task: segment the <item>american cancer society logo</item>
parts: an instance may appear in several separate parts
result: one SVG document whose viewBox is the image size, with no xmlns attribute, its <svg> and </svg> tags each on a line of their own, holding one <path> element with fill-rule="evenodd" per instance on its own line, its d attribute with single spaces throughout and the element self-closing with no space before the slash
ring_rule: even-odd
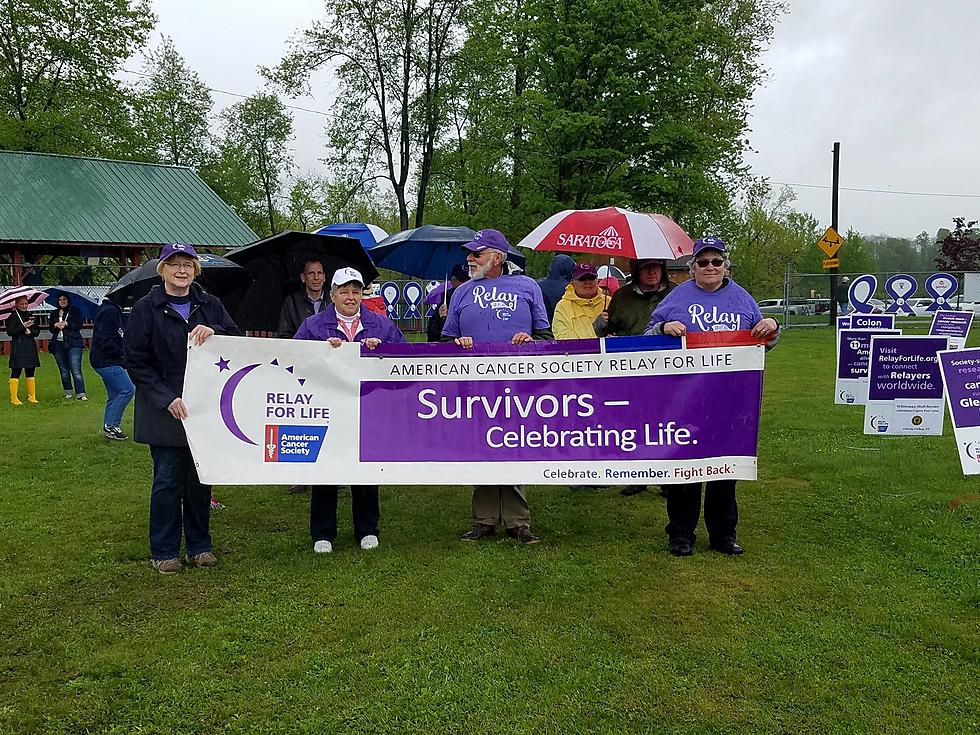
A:
<svg viewBox="0 0 980 735">
<path fill-rule="evenodd" d="M 226 371 L 230 373 L 222 388 L 220 398 L 220 411 L 222 422 L 229 433 L 243 443 L 262 448 L 264 462 L 316 462 L 325 439 L 329 421 L 329 407 L 316 404 L 315 394 L 306 387 L 306 379 L 297 375 L 294 366 L 282 364 L 275 358 L 269 364 L 255 363 L 233 370 L 231 360 L 220 357 L 216 364 L 219 374 Z M 317 424 L 280 423 L 264 425 L 264 439 L 261 445 L 240 424 L 235 412 L 235 395 L 244 380 L 251 375 L 263 374 L 263 385 L 275 387 L 263 389 L 261 393 L 249 392 L 245 403 L 253 403 L 252 410 L 260 409 L 266 419 L 307 420 Z"/>
<path fill-rule="evenodd" d="M 269 425 L 265 426 L 264 462 L 298 462 L 311 463 L 316 461 L 323 443 L 328 427 L 322 426 Z"/>
</svg>

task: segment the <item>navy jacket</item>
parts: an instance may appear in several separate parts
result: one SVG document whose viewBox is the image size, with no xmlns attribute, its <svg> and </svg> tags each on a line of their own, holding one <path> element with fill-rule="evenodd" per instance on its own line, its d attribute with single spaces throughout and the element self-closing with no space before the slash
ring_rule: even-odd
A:
<svg viewBox="0 0 980 735">
<path fill-rule="evenodd" d="M 197 325 L 207 325 L 220 334 L 238 335 L 239 330 L 219 300 L 194 283 L 190 287 L 191 307 L 187 323 L 168 303 L 169 298 L 162 286 L 155 286 L 149 294 L 136 302 L 129 317 L 124 338 L 127 369 L 136 387 L 134 415 L 135 421 L 134 438 L 136 442 L 160 446 L 180 447 L 188 445 L 182 423 L 169 413 L 168 406 L 183 393 L 184 374 L 186 365 L 188 333 Z"/>
<path fill-rule="evenodd" d="M 60 320 L 59 316 L 63 313 L 59 307 L 49 313 L 49 327 L 51 334 L 51 342 L 58 342 L 58 336 L 63 332 L 64 339 L 61 343 L 65 345 L 68 349 L 83 348 L 84 342 L 81 333 L 83 321 L 79 308 L 69 305 L 66 321 L 68 325 L 62 330 L 53 325 Z"/>
<path fill-rule="evenodd" d="M 567 255 L 562 253 L 555 256 L 551 264 L 548 277 L 536 281 L 541 289 L 549 321 L 553 321 L 556 305 L 561 300 L 570 281 L 575 265 L 573 259 Z"/>
<path fill-rule="evenodd" d="M 95 317 L 90 354 L 90 362 L 94 369 L 115 366 L 125 367 L 123 337 L 125 326 L 125 317 L 120 307 L 113 302 L 107 299 L 101 305 Z"/>
<path fill-rule="evenodd" d="M 26 311 L 13 311 L 7 318 L 5 322 L 6 330 L 11 339 L 11 348 L 8 366 L 12 369 L 19 369 L 36 368 L 40 366 L 37 345 L 35 339 L 41 333 L 35 316 Z M 25 328 L 24 323 L 33 318 L 35 322 L 33 327 Z"/>
</svg>

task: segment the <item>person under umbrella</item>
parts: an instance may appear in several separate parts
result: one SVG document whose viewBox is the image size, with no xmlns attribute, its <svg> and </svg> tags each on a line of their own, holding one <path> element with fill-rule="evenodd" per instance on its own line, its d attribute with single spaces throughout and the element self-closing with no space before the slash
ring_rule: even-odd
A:
<svg viewBox="0 0 980 735">
<path fill-rule="evenodd" d="M 660 334 L 679 337 L 691 332 L 741 330 L 751 330 L 752 337 L 770 340 L 767 349 L 772 347 L 778 337 L 779 326 L 775 319 L 764 318 L 752 296 L 728 277 L 730 265 L 726 244 L 720 238 L 706 237 L 695 242 L 689 268 L 693 278 L 678 286 L 654 310 L 644 333 L 649 335 Z M 667 505 L 668 522 L 666 532 L 668 536 L 670 553 L 676 556 L 689 556 L 693 554 L 696 528 L 701 510 L 702 484 L 704 491 L 704 518 L 711 548 L 726 555 L 740 555 L 745 551 L 735 537 L 738 518 L 735 480 L 718 480 L 672 485 L 668 486 Z"/>
<path fill-rule="evenodd" d="M 303 340 L 324 341 L 334 348 L 350 342 L 359 342 L 372 351 L 382 342 L 401 343 L 407 341 L 398 327 L 385 316 L 374 313 L 362 304 L 364 278 L 355 268 L 341 268 L 336 271 L 331 279 L 330 298 L 332 303 L 323 310 L 305 320 L 293 338 Z M 331 553 L 337 533 L 337 509 L 338 489 L 337 485 L 315 485 L 312 489 L 310 516 L 310 528 L 315 554 Z M 379 546 L 379 486 L 367 486 L 351 486 L 353 526 L 355 538 L 363 550 L 372 550 Z"/>
<path fill-rule="evenodd" d="M 553 339 L 540 288 L 533 279 L 522 275 L 505 275 L 505 265 L 510 246 L 503 234 L 497 230 L 485 229 L 476 233 L 473 241 L 465 245 L 470 280 L 456 288 L 450 303 L 443 335 L 444 340 L 451 340 L 464 349 L 472 349 L 474 342 L 507 343 L 519 345 L 538 339 Z M 474 487 L 472 499 L 473 526 L 460 539 L 464 541 L 475 541 L 495 536 L 497 523 L 503 523 L 507 534 L 525 544 L 539 543 L 540 539 L 530 530 L 530 513 L 526 498 L 520 486 L 499 484 Z M 491 300 L 485 298 L 486 292 L 492 288 L 497 297 Z"/>
<path fill-rule="evenodd" d="M 184 566 L 213 567 L 219 562 L 212 551 L 212 541 L 209 529 L 211 489 L 200 482 L 182 423 L 189 414 L 182 398 L 189 340 L 200 347 L 214 333 L 238 335 L 238 329 L 221 302 L 194 282 L 201 270 L 197 253 L 191 244 L 167 244 L 162 250 L 157 268 L 163 282 L 134 305 L 128 321 L 125 336 L 126 363 L 136 388 L 134 440 L 149 445 L 153 466 L 153 477 L 150 500 L 149 535 L 153 568 L 162 574 L 180 573 Z M 187 552 L 182 561 L 179 555 L 182 528 Z"/>
<path fill-rule="evenodd" d="M 65 398 L 70 399 L 74 397 L 81 401 L 87 401 L 82 368 L 82 355 L 84 343 L 81 333 L 82 323 L 82 315 L 78 307 L 73 306 L 68 293 L 59 293 L 57 299 L 57 307 L 49 316 L 51 338 L 48 344 L 48 351 L 54 358 L 59 369 Z"/>
<path fill-rule="evenodd" d="M 11 349 L 9 359 L 9 365 L 11 372 L 8 383 L 11 405 L 23 405 L 19 398 L 19 380 L 22 372 L 25 376 L 25 380 L 28 402 L 37 404 L 35 371 L 40 365 L 36 339 L 40 333 L 40 329 L 28 311 L 30 304 L 30 297 L 26 295 L 16 296 L 13 305 L 13 309 L 6 313 L 5 325 L 7 334 L 11 337 Z"/>
<path fill-rule="evenodd" d="M 618 336 L 633 336 L 642 334 L 655 307 L 662 302 L 674 286 L 667 276 L 666 261 L 660 259 L 630 260 L 632 280 L 630 284 L 615 291 L 608 303 L 608 308 L 599 315 L 594 324 L 597 337 Z M 621 491 L 621 495 L 629 497 L 647 491 L 647 485 L 628 485 Z M 662 488 L 661 495 L 667 495 Z"/>
<path fill-rule="evenodd" d="M 575 267 L 575 262 L 571 257 L 563 253 L 555 255 L 550 265 L 549 274 L 546 278 L 538 279 L 537 283 L 541 289 L 549 321 L 553 321 L 555 309 L 558 303 L 563 297 L 572 278 Z"/>
<path fill-rule="evenodd" d="M 303 288 L 289 293 L 284 299 L 280 313 L 278 333 L 278 337 L 289 339 L 293 337 L 304 320 L 313 315 L 320 312 L 326 305 L 323 292 L 325 280 L 325 273 L 322 261 L 311 256 L 304 263 L 299 278 Z"/>
<path fill-rule="evenodd" d="M 572 279 L 563 296 L 556 306 L 552 323 L 552 330 L 556 340 L 583 339 L 594 339 L 596 336 L 593 324 L 598 315 L 604 309 L 605 297 L 599 292 L 596 268 L 592 263 L 583 262 L 576 265 L 572 275 Z"/>
</svg>

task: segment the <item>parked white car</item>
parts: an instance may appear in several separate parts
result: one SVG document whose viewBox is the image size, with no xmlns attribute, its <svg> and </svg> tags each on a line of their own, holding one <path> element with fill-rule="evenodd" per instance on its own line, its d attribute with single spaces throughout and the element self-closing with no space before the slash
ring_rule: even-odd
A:
<svg viewBox="0 0 980 735">
<path fill-rule="evenodd" d="M 915 316 L 932 318 L 933 312 L 927 309 L 933 302 L 932 297 L 915 297 L 907 300 L 915 315 Z M 977 314 L 977 304 L 972 302 L 960 301 L 961 302 L 952 304 L 955 310 L 964 311 L 972 311 Z"/>
<path fill-rule="evenodd" d="M 794 298 L 789 300 L 788 313 L 793 316 L 800 315 L 813 315 L 815 312 L 815 306 L 808 299 L 800 298 Z M 761 312 L 764 314 L 782 314 L 786 313 L 786 301 L 783 299 L 765 299 L 757 302 Z"/>
</svg>

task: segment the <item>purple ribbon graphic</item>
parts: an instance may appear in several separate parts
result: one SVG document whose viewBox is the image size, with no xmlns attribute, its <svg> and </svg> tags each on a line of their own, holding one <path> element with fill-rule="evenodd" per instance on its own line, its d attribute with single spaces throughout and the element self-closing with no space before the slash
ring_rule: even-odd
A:
<svg viewBox="0 0 980 735">
<path fill-rule="evenodd" d="M 910 275 L 906 274 L 896 274 L 887 280 L 885 286 L 885 290 L 893 298 L 893 303 L 888 306 L 885 311 L 888 313 L 896 313 L 901 311 L 911 315 L 915 313 L 911 306 L 907 303 L 908 298 L 914 295 L 918 288 L 918 283 L 916 279 Z"/>
<path fill-rule="evenodd" d="M 398 319 L 397 306 L 401 292 L 399 286 L 394 281 L 389 281 L 381 285 L 380 292 L 386 306 L 386 316 L 393 321 Z"/>
<path fill-rule="evenodd" d="M 928 311 L 935 311 L 943 309 L 953 310 L 949 303 L 950 299 L 958 292 L 958 283 L 955 277 L 946 273 L 936 273 L 928 277 L 925 282 L 924 288 L 934 300 L 926 309 Z"/>
<path fill-rule="evenodd" d="M 865 274 L 854 279 L 848 290 L 848 298 L 855 311 L 862 313 L 872 313 L 875 307 L 869 303 L 877 288 L 877 278 L 869 274 Z"/>
<path fill-rule="evenodd" d="M 418 283 L 413 281 L 405 284 L 402 291 L 404 300 L 408 307 L 403 317 L 405 319 L 420 319 L 422 315 L 419 309 L 423 296 L 423 287 Z"/>
</svg>

